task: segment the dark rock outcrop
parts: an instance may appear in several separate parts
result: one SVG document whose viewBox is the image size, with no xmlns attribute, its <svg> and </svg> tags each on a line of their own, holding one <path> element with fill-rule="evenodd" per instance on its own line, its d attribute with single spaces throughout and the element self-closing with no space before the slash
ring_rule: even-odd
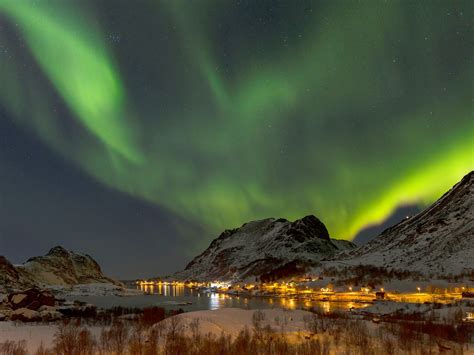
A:
<svg viewBox="0 0 474 355">
<path fill-rule="evenodd" d="M 43 306 L 49 306 L 51 307 L 55 305 L 55 299 L 54 295 L 49 292 L 45 290 L 41 290 L 37 288 L 32 288 L 22 291 L 14 292 L 7 295 L 7 304 L 10 308 L 14 310 L 22 308 L 26 308 L 32 310 L 37 310 Z"/>
<path fill-rule="evenodd" d="M 12 312 L 13 313 L 9 316 L 11 321 L 32 322 L 36 322 L 41 321 L 41 316 L 39 312 L 37 311 L 26 308 L 19 308 Z"/>
</svg>

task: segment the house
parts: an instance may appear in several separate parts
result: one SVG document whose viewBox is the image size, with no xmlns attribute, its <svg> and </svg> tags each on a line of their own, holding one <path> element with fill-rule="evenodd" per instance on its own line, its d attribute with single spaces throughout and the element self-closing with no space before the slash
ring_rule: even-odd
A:
<svg viewBox="0 0 474 355">
<path fill-rule="evenodd" d="M 464 318 L 463 319 L 464 322 L 474 322 L 474 312 L 466 312 L 466 317 Z"/>
</svg>

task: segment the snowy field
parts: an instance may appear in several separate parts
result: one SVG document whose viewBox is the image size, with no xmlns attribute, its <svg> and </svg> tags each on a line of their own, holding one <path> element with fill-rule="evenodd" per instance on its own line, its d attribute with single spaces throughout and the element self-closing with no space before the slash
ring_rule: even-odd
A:
<svg viewBox="0 0 474 355">
<path fill-rule="evenodd" d="M 200 333 L 205 334 L 210 333 L 217 336 L 221 335 L 222 331 L 225 335 L 236 336 L 245 327 L 252 328 L 252 318 L 256 310 L 247 310 L 235 308 L 225 308 L 212 311 L 199 311 L 180 314 L 176 316 L 182 320 L 186 334 L 191 336 L 191 329 L 190 325 L 193 321 L 198 320 Z M 277 308 L 273 309 L 266 309 L 260 311 L 263 316 L 261 327 L 268 325 L 290 338 L 293 336 L 297 336 L 307 332 L 305 329 L 305 317 L 311 317 L 312 313 L 301 310 L 296 310 L 292 311 Z M 168 318 L 162 322 L 170 321 Z"/>
<path fill-rule="evenodd" d="M 42 342 L 45 347 L 51 347 L 56 329 L 56 324 L 29 324 L 18 322 L 0 322 L 0 342 L 3 342 L 7 340 L 14 341 L 18 341 L 25 340 L 27 343 L 27 349 L 29 354 L 34 354 Z M 98 335 L 100 331 L 98 327 L 94 333 Z"/>
<path fill-rule="evenodd" d="M 158 326 L 161 322 L 164 327 L 167 322 L 173 322 L 172 318 L 178 318 L 184 334 L 191 337 L 194 329 L 198 326 L 198 332 L 204 335 L 209 333 L 218 337 L 222 334 L 236 337 L 246 326 L 251 332 L 254 325 L 252 320 L 257 311 L 234 308 L 226 308 L 222 309 L 192 312 L 180 314 L 164 320 L 154 326 Z M 312 313 L 301 310 L 289 310 L 274 308 L 276 309 L 266 309 L 258 311 L 261 327 L 269 326 L 277 332 L 283 334 L 290 343 L 299 343 L 310 335 L 306 322 L 311 318 Z M 0 342 L 8 340 L 18 341 L 24 339 L 27 343 L 27 351 L 33 355 L 41 344 L 51 348 L 56 330 L 56 324 L 26 324 L 14 322 L 0 322 Z M 374 345 L 378 341 L 376 336 L 379 325 L 367 320 L 361 320 L 366 326 L 373 339 Z M 389 309 L 393 311 L 391 303 L 381 303 L 370 310 L 376 313 L 385 314 Z M 88 328 L 95 337 L 99 338 L 102 327 L 93 326 Z M 464 354 L 474 354 L 471 343 L 469 348 L 465 348 Z M 447 308 L 439 311 L 446 316 Z M 411 303 L 404 306 L 414 307 Z M 172 326 L 168 324 L 168 329 Z"/>
<path fill-rule="evenodd" d="M 248 310 L 233 308 L 226 308 L 212 311 L 201 311 L 185 313 L 175 316 L 180 318 L 184 327 L 185 334 L 191 335 L 191 330 L 190 325 L 193 320 L 199 319 L 199 331 L 203 334 L 211 333 L 218 336 L 223 332 L 228 335 L 235 336 L 246 326 L 250 329 L 252 328 L 252 317 L 256 310 Z M 27 348 L 29 353 L 34 353 L 42 342 L 45 347 L 51 347 L 53 342 L 56 326 L 55 324 L 26 324 L 18 322 L 0 322 L 0 342 L 8 340 L 16 341 L 27 340 Z M 290 339 L 301 335 L 306 332 L 304 321 L 304 316 L 311 316 L 310 312 L 298 310 L 292 311 L 280 309 L 263 309 L 264 318 L 262 322 L 263 326 L 269 324 L 278 331 L 284 332 Z M 101 327 L 88 327 L 97 338 L 100 335 Z M 163 322 L 170 321 L 167 317 Z"/>
</svg>

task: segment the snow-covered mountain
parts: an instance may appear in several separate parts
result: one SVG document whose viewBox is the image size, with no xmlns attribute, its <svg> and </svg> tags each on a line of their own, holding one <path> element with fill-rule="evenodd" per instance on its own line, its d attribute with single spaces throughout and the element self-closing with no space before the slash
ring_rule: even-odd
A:
<svg viewBox="0 0 474 355">
<path fill-rule="evenodd" d="M 0 256 L 0 293 L 3 288 L 12 288 L 22 286 L 26 286 L 20 275 L 12 263 L 7 259 L 3 256 Z"/>
<path fill-rule="evenodd" d="M 474 272 L 474 172 L 470 172 L 458 183 L 431 206 L 417 215 L 406 219 L 394 226 L 387 229 L 367 244 L 361 247 L 336 257 L 342 265 L 371 265 L 419 272 L 427 275 L 434 274 L 446 275 L 450 274 L 457 275 L 463 273 Z"/>
<path fill-rule="evenodd" d="M 224 231 L 203 253 L 192 260 L 183 271 L 177 272 L 174 276 L 180 279 L 197 280 L 236 280 L 259 276 L 285 266 L 289 263 L 305 265 L 313 265 L 321 260 L 344 250 L 351 249 L 357 247 L 351 242 L 343 240 L 330 239 L 327 229 L 321 221 L 314 216 L 310 215 L 292 222 L 282 218 L 278 219 L 270 218 L 246 223 L 239 228 Z"/>
<path fill-rule="evenodd" d="M 60 246 L 56 246 L 49 251 L 46 255 L 31 258 L 21 265 L 13 265 L 4 257 L 0 257 L 0 289 L 22 288 L 26 287 L 35 286 L 45 287 L 52 286 L 69 286 L 81 284 L 98 283 L 110 283 L 119 285 L 119 282 L 104 276 L 98 263 L 90 256 L 69 251 Z"/>
</svg>

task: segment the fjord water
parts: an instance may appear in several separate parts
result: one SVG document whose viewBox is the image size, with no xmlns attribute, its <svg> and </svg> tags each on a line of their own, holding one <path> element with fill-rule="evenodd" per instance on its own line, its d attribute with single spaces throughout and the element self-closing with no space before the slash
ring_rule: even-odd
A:
<svg viewBox="0 0 474 355">
<path fill-rule="evenodd" d="M 118 306 L 127 307 L 136 307 L 141 308 L 155 306 L 162 307 L 169 310 L 182 308 L 185 311 L 212 310 L 224 308 L 261 309 L 269 308 L 300 309 L 304 309 L 315 308 L 327 312 L 338 310 L 347 311 L 353 308 L 362 308 L 368 305 L 367 303 L 311 301 L 306 299 L 297 299 L 293 297 L 257 297 L 230 295 L 221 293 L 201 292 L 195 289 L 176 285 L 161 285 L 139 289 L 145 293 L 131 296 L 103 295 L 99 296 L 78 296 L 70 297 L 71 300 L 77 300 L 93 304 L 101 308 L 109 308 Z"/>
</svg>

